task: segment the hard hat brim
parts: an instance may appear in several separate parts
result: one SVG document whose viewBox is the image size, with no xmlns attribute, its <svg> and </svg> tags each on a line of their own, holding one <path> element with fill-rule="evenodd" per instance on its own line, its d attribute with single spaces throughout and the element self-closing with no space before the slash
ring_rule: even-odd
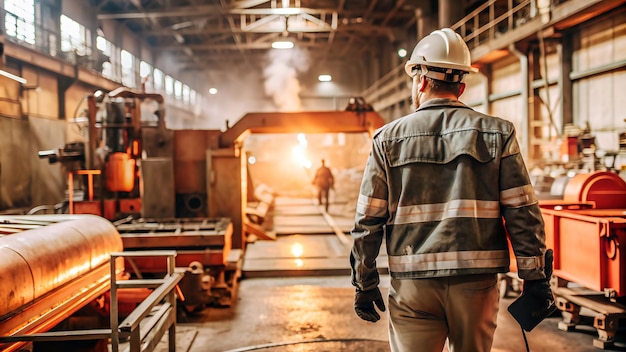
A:
<svg viewBox="0 0 626 352">
<path fill-rule="evenodd" d="M 408 75 L 412 77 L 414 76 L 413 71 L 413 67 L 420 65 L 424 65 L 428 67 L 432 67 L 452 69 L 466 72 L 471 73 L 469 72 L 476 73 L 480 71 L 476 68 L 471 66 L 460 65 L 451 63 L 441 62 L 428 62 L 425 60 L 409 60 L 405 66 L 405 71 Z"/>
</svg>

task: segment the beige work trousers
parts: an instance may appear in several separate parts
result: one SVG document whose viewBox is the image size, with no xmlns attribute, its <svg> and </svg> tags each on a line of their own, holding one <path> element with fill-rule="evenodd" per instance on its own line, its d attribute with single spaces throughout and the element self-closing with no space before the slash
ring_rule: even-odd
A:
<svg viewBox="0 0 626 352">
<path fill-rule="evenodd" d="M 391 279 L 391 286 L 389 292 L 389 334 L 391 350 L 395 352 L 442 352 L 447 339 L 449 352 L 488 352 L 491 348 L 496 327 L 497 316 L 499 308 L 499 288 L 497 284 L 497 274 L 465 275 L 464 276 L 418 279 Z"/>
</svg>

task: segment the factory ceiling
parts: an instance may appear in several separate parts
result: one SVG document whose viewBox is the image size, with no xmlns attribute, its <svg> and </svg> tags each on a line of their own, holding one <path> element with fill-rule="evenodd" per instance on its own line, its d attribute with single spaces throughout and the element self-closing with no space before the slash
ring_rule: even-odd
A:
<svg viewBox="0 0 626 352">
<path fill-rule="evenodd" d="M 409 45 L 413 45 L 416 31 L 416 10 L 426 4 L 436 6 L 437 1 L 425 0 L 209 0 L 91 0 L 92 5 L 98 9 L 98 19 L 119 21 L 133 32 L 145 38 L 155 50 L 175 55 L 178 61 L 191 68 L 202 69 L 235 62 L 252 63 L 271 48 L 272 43 L 279 40 L 289 41 L 315 55 L 316 60 L 347 60 L 351 57 L 358 57 L 368 51 L 375 51 L 379 42 L 400 43 L 410 36 Z"/>
</svg>

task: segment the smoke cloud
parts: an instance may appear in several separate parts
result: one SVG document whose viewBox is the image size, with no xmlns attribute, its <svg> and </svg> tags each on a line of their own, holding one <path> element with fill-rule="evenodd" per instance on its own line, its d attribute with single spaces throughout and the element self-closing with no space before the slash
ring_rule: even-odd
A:
<svg viewBox="0 0 626 352">
<path fill-rule="evenodd" d="M 301 88 L 298 78 L 298 74 L 306 71 L 309 67 L 309 59 L 305 52 L 294 48 L 289 50 L 274 49 L 269 51 L 268 58 L 269 63 L 263 71 L 265 92 L 271 97 L 278 111 L 284 112 L 291 111 L 301 111 L 302 107 L 299 95 Z"/>
</svg>

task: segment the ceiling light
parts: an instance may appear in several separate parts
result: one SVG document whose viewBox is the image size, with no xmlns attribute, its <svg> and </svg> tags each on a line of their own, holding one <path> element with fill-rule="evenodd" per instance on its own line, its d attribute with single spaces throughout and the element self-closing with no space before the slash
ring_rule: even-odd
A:
<svg viewBox="0 0 626 352">
<path fill-rule="evenodd" d="M 272 43 L 272 48 L 277 49 L 290 49 L 294 47 L 294 43 L 291 41 L 276 41 Z"/>
<path fill-rule="evenodd" d="M 332 80 L 332 76 L 328 74 L 322 74 L 318 76 L 318 80 L 321 82 L 328 82 Z"/>
<path fill-rule="evenodd" d="M 400 48 L 397 53 L 400 58 L 405 58 L 408 53 L 406 49 L 402 48 Z"/>
<path fill-rule="evenodd" d="M 215 88 L 210 88 L 209 90 L 209 94 L 214 95 L 218 93 L 218 90 Z"/>
</svg>

